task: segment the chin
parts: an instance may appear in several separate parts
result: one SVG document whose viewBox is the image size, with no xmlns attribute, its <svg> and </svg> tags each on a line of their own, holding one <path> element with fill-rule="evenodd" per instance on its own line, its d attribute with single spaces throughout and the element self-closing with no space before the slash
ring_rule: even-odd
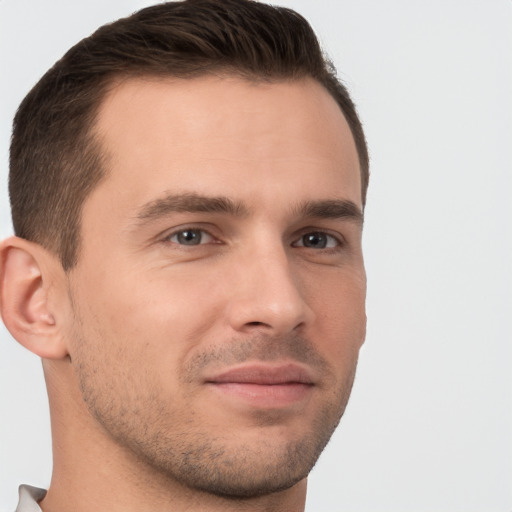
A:
<svg viewBox="0 0 512 512">
<path fill-rule="evenodd" d="M 221 497 L 233 499 L 244 499 L 278 493 L 294 486 L 306 478 L 320 455 L 321 449 L 306 448 L 303 443 L 289 443 L 277 450 L 269 445 L 267 450 L 245 450 L 241 448 L 234 453 L 219 453 L 209 464 L 205 464 L 204 452 L 200 462 L 189 457 L 181 467 L 178 479 L 183 484 L 188 487 Z"/>
<path fill-rule="evenodd" d="M 331 418 L 329 422 L 324 416 L 324 421 L 317 420 L 306 433 L 291 432 L 281 426 L 279 431 L 271 427 L 250 434 L 242 430 L 234 439 L 222 439 L 217 437 L 201 435 L 197 432 L 189 432 L 186 438 L 174 439 L 169 450 L 162 450 L 165 443 L 161 443 L 157 452 L 151 455 L 146 451 L 146 460 L 167 478 L 187 488 L 230 499 L 244 499 L 272 494 L 284 491 L 296 485 L 307 477 L 330 438 L 340 418 Z"/>
</svg>

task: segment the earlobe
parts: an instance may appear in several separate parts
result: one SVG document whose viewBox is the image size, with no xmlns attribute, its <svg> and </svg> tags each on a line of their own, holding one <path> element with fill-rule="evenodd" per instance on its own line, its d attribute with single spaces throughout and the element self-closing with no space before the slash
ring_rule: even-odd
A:
<svg viewBox="0 0 512 512">
<path fill-rule="evenodd" d="M 0 244 L 0 311 L 5 325 L 15 339 L 26 348 L 42 358 L 55 359 L 61 359 L 67 356 L 67 347 L 58 321 L 50 299 L 50 292 L 55 284 L 55 272 L 52 268 L 58 263 L 39 245 L 17 237 L 11 237 Z"/>
</svg>

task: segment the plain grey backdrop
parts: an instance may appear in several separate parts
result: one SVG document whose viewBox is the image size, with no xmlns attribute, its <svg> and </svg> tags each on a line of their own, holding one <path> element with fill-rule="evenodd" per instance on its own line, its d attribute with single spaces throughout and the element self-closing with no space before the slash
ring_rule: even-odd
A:
<svg viewBox="0 0 512 512">
<path fill-rule="evenodd" d="M 370 147 L 372 172 L 364 237 L 368 277 L 368 332 L 351 401 L 339 429 L 310 477 L 307 511 L 391 512 L 512 512 L 512 299 L 511 175 L 512 171 L 512 2 L 508 0 L 286 0 L 279 3 L 293 7 L 309 19 L 358 104 Z M 19 102 L 51 64 L 73 44 L 99 26 L 153 2 L 139 0 L 0 0 L 0 237 L 11 234 L 7 194 L 8 148 L 12 118 Z M 20 347 L 2 326 L 0 333 L 0 511 L 14 511 L 19 483 L 47 486 L 52 471 L 49 420 L 40 361 Z"/>
</svg>

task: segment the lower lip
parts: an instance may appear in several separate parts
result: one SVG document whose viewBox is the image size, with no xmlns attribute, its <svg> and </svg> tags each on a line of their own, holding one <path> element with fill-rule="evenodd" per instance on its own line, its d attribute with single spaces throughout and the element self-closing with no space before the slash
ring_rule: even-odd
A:
<svg viewBox="0 0 512 512">
<path fill-rule="evenodd" d="M 209 383 L 212 387 L 225 396 L 246 402 L 253 406 L 267 408 L 279 408 L 289 406 L 306 399 L 311 391 L 313 386 L 308 384 L 298 383 L 289 383 L 268 385 L 264 384 L 244 383 L 236 383 L 228 382 L 226 383 Z"/>
</svg>

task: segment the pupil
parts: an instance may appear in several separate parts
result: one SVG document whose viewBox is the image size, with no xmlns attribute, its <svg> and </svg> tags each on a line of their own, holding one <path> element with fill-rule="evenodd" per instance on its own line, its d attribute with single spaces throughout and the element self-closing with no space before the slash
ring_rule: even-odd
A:
<svg viewBox="0 0 512 512">
<path fill-rule="evenodd" d="M 316 248 L 325 248 L 327 244 L 327 238 L 325 234 L 319 233 L 311 233 L 303 236 L 303 243 L 305 247 Z"/>
<path fill-rule="evenodd" d="M 179 233 L 177 238 L 180 244 L 189 245 L 196 245 L 200 243 L 201 239 L 201 233 L 197 230 L 186 230 Z"/>
</svg>

